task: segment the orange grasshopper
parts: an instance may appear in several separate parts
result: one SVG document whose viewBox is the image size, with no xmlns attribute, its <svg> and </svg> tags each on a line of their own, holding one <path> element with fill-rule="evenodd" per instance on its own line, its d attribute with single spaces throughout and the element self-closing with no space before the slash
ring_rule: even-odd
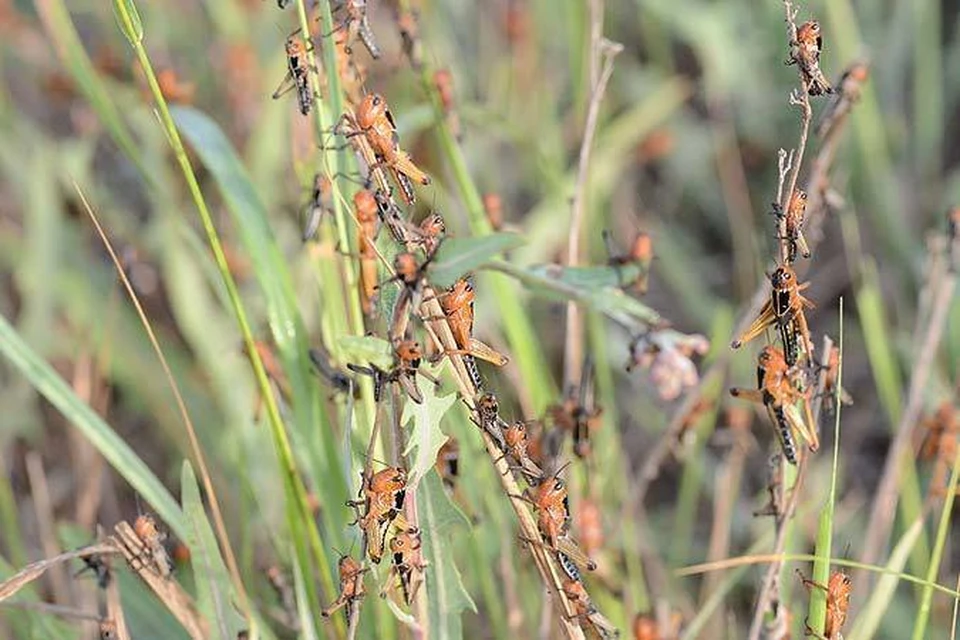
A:
<svg viewBox="0 0 960 640">
<path fill-rule="evenodd" d="M 758 390 L 734 388 L 730 390 L 732 396 L 763 404 L 776 428 L 779 441 L 785 457 L 792 464 L 797 465 L 797 454 L 794 434 L 799 433 L 807 443 L 809 450 L 815 453 L 819 448 L 819 439 L 812 418 L 808 395 L 798 390 L 791 381 L 787 364 L 782 350 L 769 344 L 763 349 L 758 357 Z M 795 406 L 799 400 L 803 405 L 803 413 Z"/>
<path fill-rule="evenodd" d="M 509 456 L 520 469 L 524 476 L 533 482 L 536 482 L 543 478 L 543 470 L 529 457 L 526 423 L 522 421 L 517 421 L 503 429 L 503 435 L 505 447 L 505 451 L 502 457 Z"/>
<path fill-rule="evenodd" d="M 572 605 L 574 612 L 574 618 L 588 623 L 602 640 L 619 638 L 619 632 L 614 625 L 597 610 L 583 584 L 579 579 L 567 578 L 562 584 L 563 592 Z"/>
<path fill-rule="evenodd" d="M 397 532 L 391 540 L 389 545 L 393 560 L 389 574 L 381 591 L 381 597 L 386 597 L 388 591 L 394 587 L 392 583 L 395 575 L 399 580 L 404 603 L 409 607 L 423 581 L 423 570 L 427 564 L 422 560 L 421 550 L 422 546 L 419 529 L 415 527 L 410 527 Z"/>
<path fill-rule="evenodd" d="M 265 572 L 268 582 L 276 594 L 286 620 L 293 623 L 297 622 L 297 609 L 295 595 L 293 590 L 289 582 L 280 567 L 276 565 L 269 566 Z"/>
<path fill-rule="evenodd" d="M 388 467 L 378 472 L 366 474 L 360 493 L 361 500 L 346 502 L 347 505 L 358 511 L 355 523 L 359 524 L 366 541 L 368 557 L 375 563 L 379 564 L 383 554 L 385 538 L 391 524 L 396 521 L 406 522 L 401 514 L 406 497 L 406 471 L 399 467 Z M 360 513 L 361 506 L 364 511 Z"/>
<path fill-rule="evenodd" d="M 542 545 L 554 552 L 562 552 L 571 560 L 591 571 L 597 566 L 569 536 L 570 520 L 569 500 L 566 485 L 559 475 L 568 465 L 564 465 L 551 476 L 543 479 L 533 490 L 533 496 L 518 496 L 534 504 L 538 514 L 537 522 L 543 541 L 529 541 L 529 542 Z"/>
<path fill-rule="evenodd" d="M 502 200 L 499 194 L 494 192 L 484 193 L 483 200 L 484 212 L 493 230 L 498 231 L 502 230 L 504 225 Z"/>
<path fill-rule="evenodd" d="M 314 96 L 309 86 L 308 73 L 309 66 L 307 58 L 307 47 L 303 40 L 297 36 L 297 31 L 286 39 L 285 48 L 288 61 L 288 69 L 287 74 L 272 96 L 274 100 L 280 98 L 292 89 L 296 90 L 299 108 L 302 115 L 308 115 L 313 104 Z"/>
<path fill-rule="evenodd" d="M 822 49 L 822 38 L 819 22 L 812 20 L 804 23 L 796 28 L 796 40 L 790 42 L 791 50 L 790 57 L 786 64 L 791 65 L 795 64 L 799 67 L 804 86 L 811 96 L 833 93 L 833 89 L 825 77 L 820 68 L 819 62 Z"/>
<path fill-rule="evenodd" d="M 811 635 L 824 640 L 842 640 L 841 630 L 846 620 L 852 588 L 852 584 L 848 575 L 841 570 L 836 571 L 831 574 L 826 586 L 805 577 L 798 570 L 798 574 L 804 585 L 809 588 L 814 587 L 824 590 L 827 594 L 826 615 L 823 636 L 818 633 L 805 624 L 806 630 L 806 635 Z"/>
<path fill-rule="evenodd" d="M 346 607 L 347 616 L 349 619 L 353 604 L 364 597 L 363 576 L 369 569 L 364 567 L 349 555 L 341 554 L 338 563 L 338 568 L 340 587 L 340 593 L 337 599 L 321 612 L 323 617 L 329 617 L 341 608 Z"/>
<path fill-rule="evenodd" d="M 420 223 L 415 244 L 421 247 L 426 256 L 432 256 L 436 251 L 439 245 L 446 233 L 446 227 L 442 216 L 438 213 L 434 212 L 425 217 Z"/>
<path fill-rule="evenodd" d="M 791 197 L 786 212 L 783 211 L 778 203 L 774 203 L 774 213 L 779 217 L 784 219 L 785 236 L 781 240 L 787 243 L 787 262 L 792 264 L 799 253 L 803 258 L 808 259 L 811 253 L 802 232 L 806 210 L 807 196 L 806 192 L 797 187 Z"/>
<path fill-rule="evenodd" d="M 474 307 L 475 295 L 473 286 L 467 279 L 459 279 L 450 289 L 439 295 L 438 300 L 450 326 L 454 339 L 462 353 L 485 360 L 497 366 L 504 366 L 508 361 L 507 357 L 501 354 L 472 336 L 474 321 Z"/>
<path fill-rule="evenodd" d="M 420 368 L 423 356 L 420 344 L 413 340 L 399 340 L 394 344 L 395 367 L 387 372 L 372 363 L 369 367 L 348 363 L 348 368 L 355 372 L 371 376 L 374 382 L 374 402 L 379 402 L 383 396 L 383 389 L 387 384 L 396 382 L 401 386 L 412 401 L 418 404 L 423 403 L 423 397 L 416 380 L 418 374 L 428 379 L 435 385 L 440 385 L 439 380 Z"/>
<path fill-rule="evenodd" d="M 456 105 L 456 101 L 453 88 L 453 76 L 449 69 L 439 69 L 433 73 L 433 84 L 439 98 L 445 120 L 452 134 L 458 141 L 462 141 L 462 132 L 459 114 Z"/>
<path fill-rule="evenodd" d="M 813 356 L 813 348 L 806 319 L 804 313 L 804 308 L 815 308 L 814 304 L 800 293 L 808 287 L 810 283 L 798 284 L 796 273 L 789 265 L 784 264 L 778 267 L 770 276 L 772 288 L 771 297 L 764 305 L 759 315 L 741 336 L 730 345 L 736 349 L 755 338 L 772 325 L 777 325 L 783 344 L 787 365 L 792 367 L 799 361 L 801 343 L 809 359 Z"/>
<path fill-rule="evenodd" d="M 360 294 L 362 310 L 366 316 L 370 316 L 374 310 L 374 301 L 378 287 L 378 257 L 375 242 L 377 233 L 378 207 L 374 196 L 367 190 L 360 190 L 354 196 L 354 211 L 358 226 L 358 238 L 357 242 L 360 267 Z"/>
<path fill-rule="evenodd" d="M 377 159 L 378 164 L 385 166 L 393 176 L 406 203 L 411 206 L 416 201 L 412 182 L 428 185 L 431 181 L 429 176 L 418 167 L 400 147 L 395 121 L 384 98 L 378 94 L 370 94 L 365 97 L 352 116 L 358 132 L 346 135 L 361 135 L 366 138 Z"/>
<path fill-rule="evenodd" d="M 173 565 L 162 542 L 166 539 L 166 532 L 162 531 L 154 518 L 148 514 L 139 515 L 133 525 L 133 531 L 143 545 L 144 550 L 150 559 L 152 568 L 162 577 L 167 579 L 171 574 Z"/>
<path fill-rule="evenodd" d="M 377 59 L 382 55 L 369 23 L 366 0 L 347 0 L 335 8 L 345 10 L 346 17 L 336 29 L 337 31 L 346 30 L 346 43 L 344 47 L 347 54 L 352 53 L 350 45 L 358 36 L 373 59 Z"/>
</svg>

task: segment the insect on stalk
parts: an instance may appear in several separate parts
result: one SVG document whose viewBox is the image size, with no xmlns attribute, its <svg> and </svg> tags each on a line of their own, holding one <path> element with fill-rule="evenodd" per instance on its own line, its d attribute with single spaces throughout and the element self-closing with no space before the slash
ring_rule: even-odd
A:
<svg viewBox="0 0 960 640">
<path fill-rule="evenodd" d="M 772 345 L 768 345 L 759 353 L 757 370 L 758 384 L 757 390 L 734 388 L 730 390 L 732 396 L 763 404 L 776 430 L 784 456 L 792 464 L 797 465 L 797 453 L 795 433 L 799 433 L 807 443 L 809 450 L 815 453 L 819 448 L 819 440 L 812 417 L 808 394 L 797 390 L 790 378 L 789 369 L 782 350 Z M 798 403 L 802 404 L 802 411 L 797 407 Z"/>
<path fill-rule="evenodd" d="M 802 81 L 809 95 L 814 96 L 833 93 L 833 89 L 820 68 L 820 55 L 823 47 L 820 26 L 816 20 L 810 20 L 796 28 L 796 39 L 790 43 L 791 48 L 790 57 L 785 64 L 790 65 L 796 64 L 799 68 Z"/>
<path fill-rule="evenodd" d="M 329 617 L 342 608 L 346 607 L 346 615 L 349 620 L 354 604 L 364 597 L 365 593 L 363 585 L 363 575 L 370 570 L 365 568 L 348 554 L 341 554 L 338 563 L 340 590 L 339 597 L 321 612 L 323 617 Z"/>
<path fill-rule="evenodd" d="M 397 532 L 390 541 L 389 546 L 393 561 L 388 576 L 380 593 L 381 597 L 386 597 L 387 593 L 395 587 L 394 579 L 398 579 L 404 603 L 409 607 L 423 582 L 423 569 L 427 566 L 420 555 L 422 546 L 419 529 L 415 527 L 410 527 Z"/>
<path fill-rule="evenodd" d="M 852 589 L 852 584 L 848 575 L 841 570 L 831 573 L 827 586 L 807 578 L 798 570 L 797 572 L 804 586 L 808 588 L 817 588 L 825 591 L 827 597 L 825 622 L 823 635 L 813 630 L 805 622 L 806 634 L 825 640 L 842 640 L 841 630 L 846 620 Z"/>
<path fill-rule="evenodd" d="M 385 539 L 390 526 L 396 521 L 403 523 L 406 522 L 401 514 L 406 497 L 406 471 L 399 467 L 388 467 L 373 474 L 372 469 L 364 471 L 364 481 L 359 494 L 361 500 L 349 500 L 346 504 L 357 511 L 357 518 L 354 523 L 359 524 L 365 538 L 368 557 L 375 563 L 379 564 L 383 554 Z"/>
<path fill-rule="evenodd" d="M 770 298 L 763 306 L 758 316 L 740 337 L 731 343 L 731 348 L 736 349 L 757 337 L 767 329 L 775 325 L 782 339 L 787 365 L 791 367 L 799 362 L 801 346 L 809 359 L 813 357 L 813 348 L 804 311 L 805 308 L 815 308 L 814 304 L 800 293 L 808 287 L 809 283 L 798 284 L 795 271 L 787 264 L 779 266 L 769 277 L 772 289 Z"/>
<path fill-rule="evenodd" d="M 345 135 L 361 135 L 365 137 L 375 156 L 377 164 L 384 166 L 391 174 L 400 189 L 404 201 L 409 205 L 414 204 L 416 199 L 413 185 L 413 181 L 426 186 L 431 183 L 430 177 L 418 167 L 400 147 L 395 121 L 385 99 L 380 94 L 368 94 L 352 114 L 345 114 L 356 126 L 356 130 Z"/>
<path fill-rule="evenodd" d="M 278 99 L 294 88 L 297 94 L 299 110 L 303 116 L 307 116 L 313 104 L 314 96 L 309 86 L 308 72 L 309 66 L 307 58 L 307 46 L 302 39 L 298 37 L 299 30 L 288 37 L 285 44 L 288 68 L 286 75 L 271 98 Z"/>
</svg>

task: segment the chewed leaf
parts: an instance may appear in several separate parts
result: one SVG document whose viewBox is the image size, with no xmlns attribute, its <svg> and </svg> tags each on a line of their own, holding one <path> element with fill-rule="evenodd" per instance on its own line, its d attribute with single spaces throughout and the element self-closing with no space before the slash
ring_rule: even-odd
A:
<svg viewBox="0 0 960 640">
<path fill-rule="evenodd" d="M 425 587 L 427 591 L 429 627 L 433 638 L 462 638 L 462 624 L 460 612 L 467 609 L 476 612 L 476 606 L 463 586 L 459 572 L 455 564 L 451 537 L 458 528 L 468 532 L 470 525 L 469 520 L 450 500 L 437 473 L 433 470 L 424 477 L 417 492 L 417 504 L 422 538 L 424 558 L 427 562 Z"/>
<path fill-rule="evenodd" d="M 348 336 L 341 336 L 337 342 L 347 362 L 365 366 L 371 363 L 385 370 L 392 368 L 394 360 L 393 351 L 389 342 L 381 338 L 373 336 Z"/>
<path fill-rule="evenodd" d="M 445 240 L 440 246 L 430 268 L 429 275 L 431 283 L 438 287 L 448 287 L 465 274 L 481 266 L 500 253 L 524 245 L 526 241 L 521 235 L 510 233 L 497 233 L 478 238 L 455 238 Z"/>
<path fill-rule="evenodd" d="M 436 396 L 437 388 L 426 379 L 421 378 L 418 382 L 423 398 L 423 403 L 406 402 L 400 424 L 405 425 L 413 420 L 413 429 L 403 456 L 408 456 L 416 448 L 416 453 L 411 466 L 411 476 L 410 485 L 414 486 L 434 466 L 438 452 L 448 437 L 440 430 L 440 420 L 457 399 L 457 394 L 451 393 L 444 396 Z M 436 375 L 442 367 L 438 366 L 429 373 Z"/>
</svg>

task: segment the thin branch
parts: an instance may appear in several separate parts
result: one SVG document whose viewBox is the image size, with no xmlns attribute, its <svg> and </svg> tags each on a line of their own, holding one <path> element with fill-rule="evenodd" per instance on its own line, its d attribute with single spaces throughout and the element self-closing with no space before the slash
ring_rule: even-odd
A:
<svg viewBox="0 0 960 640">
<path fill-rule="evenodd" d="M 764 615 L 772 603 L 779 603 L 780 581 L 780 574 L 784 560 L 782 559 L 789 531 L 787 525 L 794 515 L 799 499 L 800 492 L 809 454 L 805 454 L 800 461 L 799 468 L 795 482 L 791 489 L 789 500 L 785 504 L 783 512 L 777 516 L 776 525 L 777 531 L 775 543 L 771 555 L 778 558 L 769 565 L 763 581 L 763 586 L 758 598 L 748 637 L 748 640 L 758 640 L 763 627 Z M 781 464 L 786 465 L 786 461 L 782 460 Z"/>
<path fill-rule="evenodd" d="M 580 264 L 580 249 L 591 152 L 599 115 L 600 105 L 613 69 L 613 59 L 622 51 L 623 46 L 602 37 L 603 5 L 602 0 L 592 0 L 591 5 L 591 50 L 590 59 L 591 69 L 603 62 L 599 76 L 591 75 L 591 96 L 580 150 L 578 171 L 572 204 L 571 224 L 568 239 L 567 265 L 574 266 Z M 564 361 L 564 391 L 579 384 L 583 357 L 583 325 L 581 313 L 576 303 L 568 302 L 567 309 Z"/>
</svg>

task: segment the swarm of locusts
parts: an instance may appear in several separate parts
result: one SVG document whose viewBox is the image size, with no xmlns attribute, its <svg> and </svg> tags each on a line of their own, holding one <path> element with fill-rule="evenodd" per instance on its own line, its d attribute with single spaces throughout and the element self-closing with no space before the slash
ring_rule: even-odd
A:
<svg viewBox="0 0 960 640">
<path fill-rule="evenodd" d="M 338 72 L 348 107 L 332 129 L 353 151 L 361 168 L 360 187 L 352 196 L 359 295 L 367 329 L 375 333 L 381 313 L 380 295 L 388 286 L 399 289 L 392 311 L 382 314 L 394 360 L 391 368 L 371 363 L 348 363 L 349 370 L 372 378 L 374 401 L 380 404 L 396 389 L 406 402 L 423 403 L 422 383 L 441 384 L 421 364 L 447 357 L 462 367 L 461 396 L 473 413 L 473 421 L 493 446 L 491 460 L 516 488 L 522 482 L 527 488 L 509 497 L 533 508 L 533 528 L 522 538 L 535 555 L 554 567 L 555 597 L 565 599 L 563 612 L 568 623 L 592 629 L 602 637 L 616 637 L 618 632 L 593 604 L 580 574 L 597 568 L 584 547 L 573 538 L 572 517 L 563 466 L 557 459 L 563 439 L 569 433 L 577 458 L 591 457 L 590 434 L 598 427 L 601 410 L 593 399 L 592 369 L 589 364 L 579 389 L 570 390 L 562 402 L 549 410 L 553 426 L 549 431 L 539 422 L 504 421 L 496 395 L 487 391 L 476 359 L 500 367 L 509 359 L 474 337 L 474 283 L 466 276 L 445 290 L 436 291 L 430 283 L 430 267 L 447 233 L 442 216 L 434 211 L 415 224 L 406 210 L 417 202 L 417 189 L 431 184 L 431 179 L 402 145 L 387 97 L 366 90 L 363 65 L 354 58 L 353 42 L 359 39 L 374 60 L 381 54 L 367 16 L 366 2 L 349 0 L 338 9 L 340 16 L 331 33 L 338 60 Z M 378 566 L 386 555 L 390 567 L 377 592 L 384 598 L 394 593 L 398 603 L 411 608 L 425 580 L 424 568 L 428 566 L 414 509 L 410 509 L 409 472 L 401 456 L 377 470 L 372 454 L 381 426 L 378 411 L 357 498 L 346 503 L 353 510 L 362 545 L 359 560 L 342 553 L 339 560 L 340 596 L 323 610 L 324 617 L 343 609 L 349 622 L 367 592 L 362 583 L 371 572 L 367 562 Z M 298 109 L 307 116 L 320 98 L 311 88 L 307 53 L 314 44 L 298 31 L 287 38 L 288 72 L 274 98 L 296 89 Z M 332 206 L 333 184 L 328 176 L 317 173 L 306 209 L 303 241 L 312 240 Z M 453 77 L 449 70 L 437 70 L 430 79 L 446 125 L 458 140 L 462 133 L 456 109 Z M 416 12 L 397 4 L 395 19 L 405 54 L 414 70 L 422 66 Z M 441 449 L 436 466 L 446 486 L 455 492 L 458 462 L 456 442 L 451 440 Z M 603 544 L 599 512 L 586 501 L 578 528 L 588 535 L 590 551 Z M 642 234 L 635 250 L 643 255 L 618 257 L 617 266 L 651 258 L 650 238 Z M 399 246 L 392 261 L 385 260 L 377 243 L 382 227 Z M 318 352 L 321 374 L 331 381 L 329 357 Z M 425 343 L 415 335 L 418 325 L 429 329 Z M 450 339 L 446 343 L 435 336 L 446 330 Z"/>
</svg>

